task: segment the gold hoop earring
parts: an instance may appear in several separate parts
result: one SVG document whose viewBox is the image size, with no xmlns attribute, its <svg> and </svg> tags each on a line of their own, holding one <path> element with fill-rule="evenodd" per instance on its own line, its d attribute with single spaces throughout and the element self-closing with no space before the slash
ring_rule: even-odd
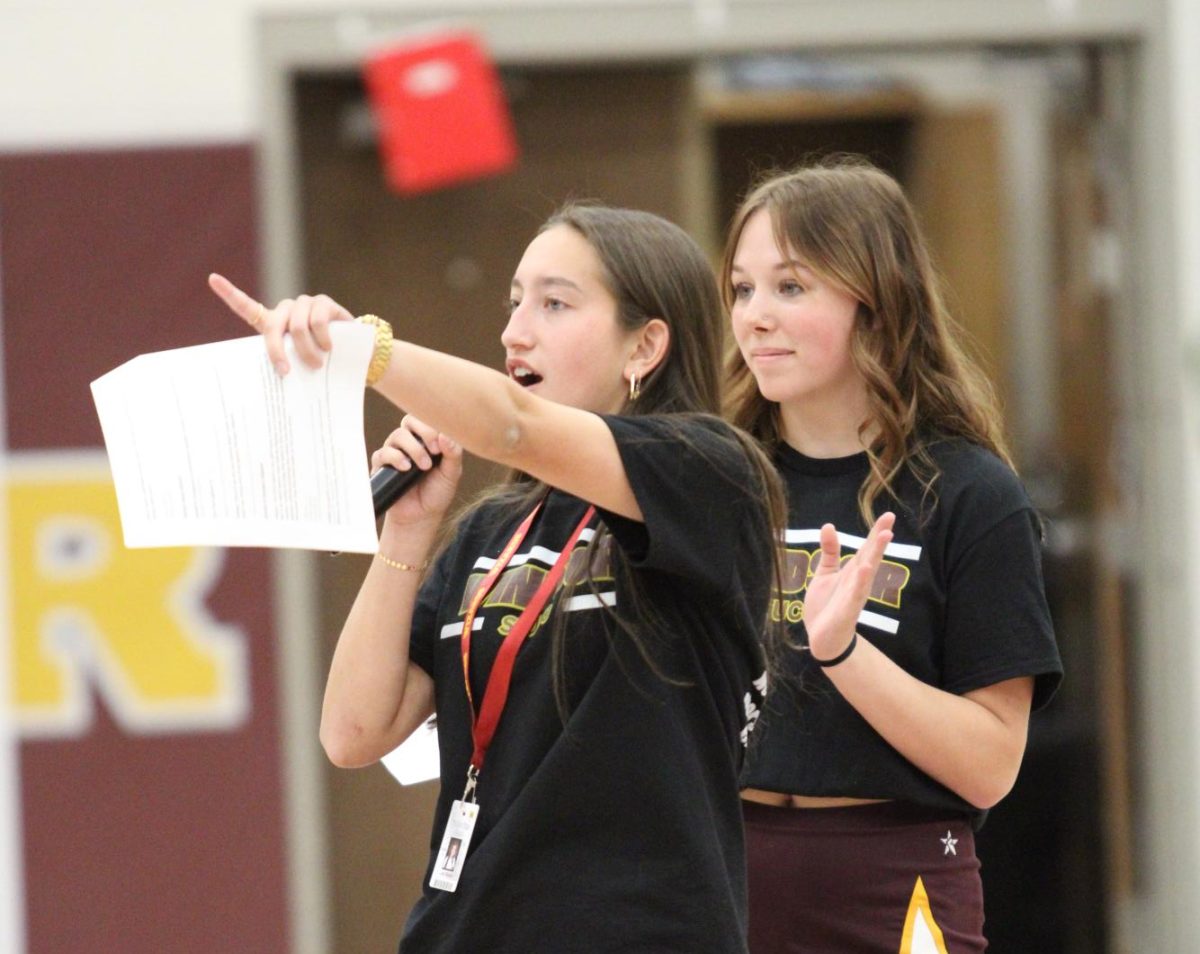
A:
<svg viewBox="0 0 1200 954">
<path fill-rule="evenodd" d="M 636 372 L 631 372 L 629 383 L 629 401 L 636 401 L 641 392 L 641 385 L 638 376 Z"/>
</svg>

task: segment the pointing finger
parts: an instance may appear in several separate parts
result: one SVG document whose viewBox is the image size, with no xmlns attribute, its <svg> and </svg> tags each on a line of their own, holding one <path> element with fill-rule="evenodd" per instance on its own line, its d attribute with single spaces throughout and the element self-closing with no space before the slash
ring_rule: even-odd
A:
<svg viewBox="0 0 1200 954">
<path fill-rule="evenodd" d="M 236 314 L 257 331 L 261 328 L 263 321 L 263 305 L 247 294 L 223 276 L 213 272 L 208 278 L 208 283 L 213 292 Z"/>
</svg>

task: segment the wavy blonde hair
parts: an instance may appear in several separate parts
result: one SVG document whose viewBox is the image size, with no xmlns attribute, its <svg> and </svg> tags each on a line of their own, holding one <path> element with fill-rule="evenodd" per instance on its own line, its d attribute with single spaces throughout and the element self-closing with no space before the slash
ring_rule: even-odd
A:
<svg viewBox="0 0 1200 954">
<path fill-rule="evenodd" d="M 739 241 L 749 217 L 764 209 L 770 214 L 776 243 L 860 302 L 851 340 L 851 360 L 865 383 L 870 416 L 860 427 L 861 436 L 874 424 L 879 430 L 867 449 L 871 468 L 858 493 L 859 509 L 868 526 L 874 521 L 874 503 L 881 493 L 895 494 L 894 481 L 905 467 L 910 469 L 929 498 L 940 473 L 929 449 L 936 440 L 959 436 L 991 450 L 1012 467 L 993 387 L 965 350 L 958 330 L 945 308 L 925 241 L 912 208 L 896 180 L 864 159 L 839 155 L 813 165 L 767 176 L 744 198 L 731 223 L 720 272 L 723 299 L 728 310 L 733 304 L 732 264 Z M 772 448 L 781 440 L 779 405 L 764 398 L 736 345 L 726 359 L 725 416 Z"/>
</svg>

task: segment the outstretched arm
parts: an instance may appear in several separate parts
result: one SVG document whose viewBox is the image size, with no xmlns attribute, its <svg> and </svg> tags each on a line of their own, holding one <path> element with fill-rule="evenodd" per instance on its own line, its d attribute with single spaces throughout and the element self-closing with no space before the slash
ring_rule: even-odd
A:
<svg viewBox="0 0 1200 954">
<path fill-rule="evenodd" d="M 1033 683 L 1030 677 L 1013 678 L 960 696 L 931 686 L 910 675 L 860 635 L 845 660 L 823 670 L 836 688 L 882 737 L 913 764 L 978 808 L 990 808 L 1006 795 L 1014 783 L 1024 754 Z M 839 569 L 840 550 L 835 529 L 828 524 L 821 528 L 821 560 L 807 588 L 804 615 L 810 650 L 815 660 L 833 660 L 849 646 L 857 617 L 866 602 L 874 575 L 890 535 L 890 513 L 879 519 L 865 545 Z M 888 532 L 881 532 L 885 519 Z"/>
<path fill-rule="evenodd" d="M 375 387 L 388 400 L 448 435 L 473 454 L 520 470 L 551 485 L 618 514 L 640 521 L 642 514 L 627 479 L 615 440 L 599 415 L 536 397 L 499 372 L 455 357 L 397 340 L 393 345 L 389 366 Z M 319 368 L 330 348 L 329 323 L 354 318 L 346 309 L 326 296 L 288 298 L 269 310 L 219 275 L 211 275 L 210 286 L 231 309 L 264 337 L 270 358 L 280 375 L 290 370 L 282 339 L 289 334 L 301 362 Z"/>
</svg>

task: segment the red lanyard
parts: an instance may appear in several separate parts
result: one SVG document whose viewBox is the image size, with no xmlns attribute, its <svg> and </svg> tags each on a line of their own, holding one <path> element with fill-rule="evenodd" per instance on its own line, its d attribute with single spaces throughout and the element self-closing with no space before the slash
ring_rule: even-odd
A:
<svg viewBox="0 0 1200 954">
<path fill-rule="evenodd" d="M 468 773 L 468 783 L 464 801 L 473 794 L 475 783 L 506 703 L 516 656 L 525 638 L 562 576 L 577 540 L 594 514 L 594 507 L 590 506 L 564 546 L 558 558 L 501 644 L 487 681 L 481 707 L 476 715 L 471 691 L 469 666 L 471 633 L 477 611 L 524 539 L 542 505 L 541 500 L 522 522 L 472 596 L 464 620 L 461 647 L 466 691 L 473 716 L 472 733 L 474 748 Z"/>
</svg>

